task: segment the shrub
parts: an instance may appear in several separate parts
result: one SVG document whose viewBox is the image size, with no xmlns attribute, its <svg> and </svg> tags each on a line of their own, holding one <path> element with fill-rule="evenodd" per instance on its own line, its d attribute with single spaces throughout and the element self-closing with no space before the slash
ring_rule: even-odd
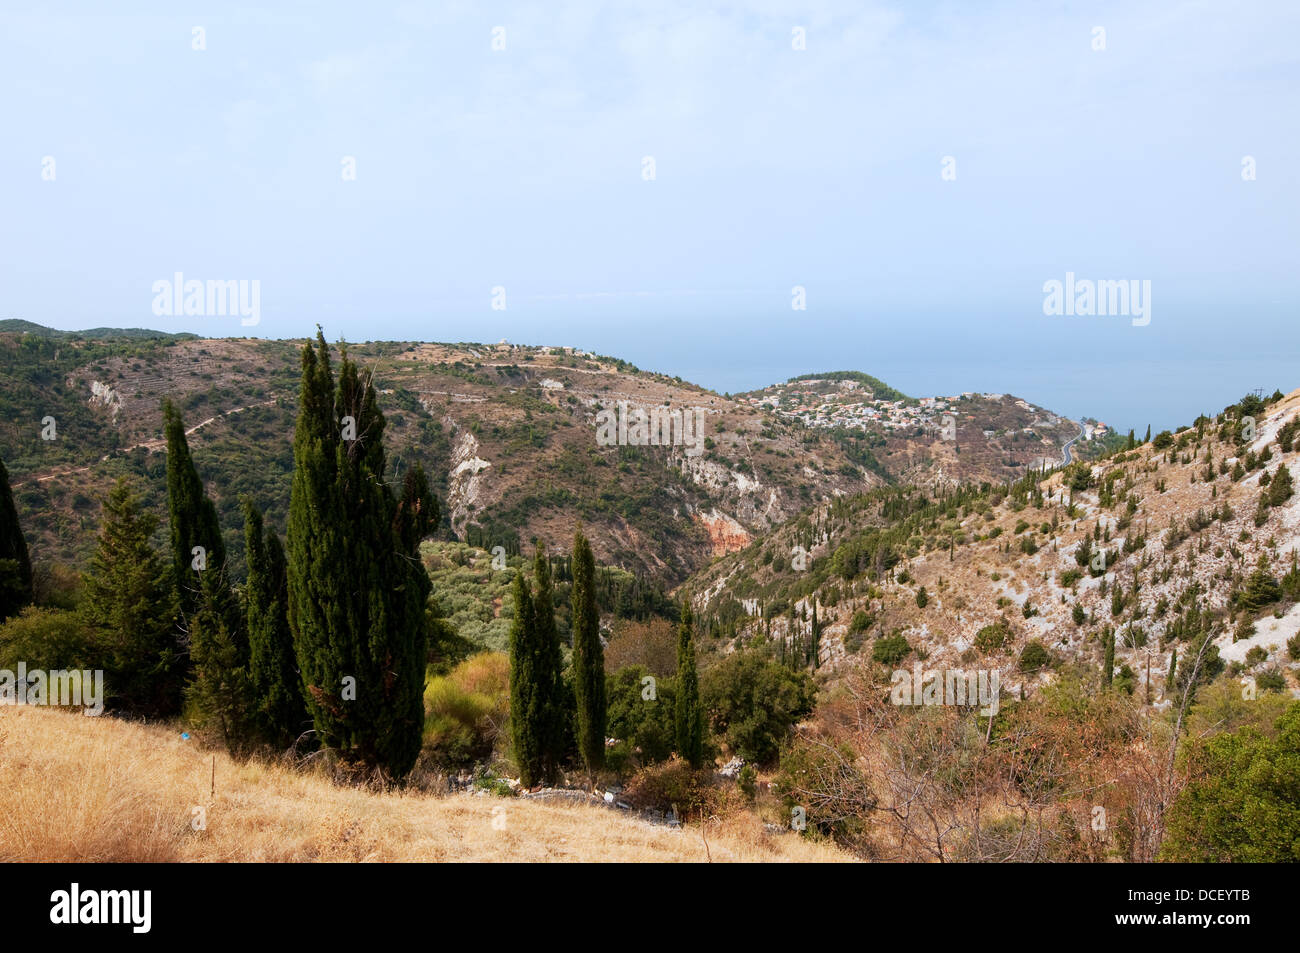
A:
<svg viewBox="0 0 1300 953">
<path fill-rule="evenodd" d="M 984 654 L 990 654 L 1003 648 L 1010 635 L 1010 628 L 1005 619 L 999 619 L 998 621 L 983 627 L 977 632 L 974 641 L 974 647 Z"/>
<path fill-rule="evenodd" d="M 424 698 L 426 716 L 423 745 L 434 761 L 447 766 L 464 766 L 490 757 L 497 739 L 505 724 L 509 709 L 509 659 L 504 653 L 484 652 L 463 661 L 447 675 L 431 679 L 425 689 Z"/>
<path fill-rule="evenodd" d="M 1271 666 L 1259 672 L 1255 677 L 1257 687 L 1262 691 L 1280 694 L 1286 690 L 1287 685 L 1285 677 L 1281 670 L 1276 666 Z"/>
<path fill-rule="evenodd" d="M 1045 647 L 1038 639 L 1030 641 L 1021 652 L 1018 665 L 1020 671 L 1028 673 L 1037 671 L 1049 665 L 1051 660 L 1050 655 Z"/>
<path fill-rule="evenodd" d="M 910 654 L 912 649 L 906 638 L 900 634 L 895 634 L 877 640 L 873 647 L 872 656 L 874 660 L 886 665 L 896 665 Z"/>
<path fill-rule="evenodd" d="M 1300 704 L 1292 703 L 1277 721 L 1275 737 L 1249 727 L 1194 743 L 1189 753 L 1190 779 L 1167 813 L 1167 833 L 1159 859 L 1176 862 L 1300 862 L 1300 753 Z"/>
<path fill-rule="evenodd" d="M 709 815 L 718 800 L 718 793 L 712 786 L 711 772 L 707 770 L 695 770 L 674 754 L 667 762 L 642 768 L 629 781 L 622 794 L 623 799 L 635 808 L 666 813 L 673 809 L 682 820 Z"/>
</svg>

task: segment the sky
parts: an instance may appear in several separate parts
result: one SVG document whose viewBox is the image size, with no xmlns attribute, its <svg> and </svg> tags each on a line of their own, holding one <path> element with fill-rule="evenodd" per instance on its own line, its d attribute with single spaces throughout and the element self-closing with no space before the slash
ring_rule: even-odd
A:
<svg viewBox="0 0 1300 953">
<path fill-rule="evenodd" d="M 321 324 L 330 340 L 498 341 L 579 346 L 730 393 L 821 370 L 863 370 L 916 397 L 972 390 L 1012 393 L 1070 416 L 1092 416 L 1119 428 L 1170 427 L 1219 410 L 1253 388 L 1300 388 L 1300 3 L 1191 0 L 967 2 L 467 2 L 218 4 L 3 2 L 0 23 L 0 315 L 69 330 L 101 326 L 145 327 L 213 336 L 304 337 Z M 1149 322 L 1126 315 L 1044 314 L 1046 282 L 1150 281 Z M 156 282 L 257 281 L 258 324 L 246 327 L 240 313 L 160 314 Z"/>
</svg>

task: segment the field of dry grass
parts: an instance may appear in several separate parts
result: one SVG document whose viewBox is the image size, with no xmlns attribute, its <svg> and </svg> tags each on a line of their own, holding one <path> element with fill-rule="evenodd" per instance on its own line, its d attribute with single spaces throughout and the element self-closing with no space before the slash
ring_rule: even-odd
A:
<svg viewBox="0 0 1300 953">
<path fill-rule="evenodd" d="M 676 831 L 597 808 L 485 796 L 379 793 L 339 786 L 322 776 L 273 764 L 241 763 L 204 749 L 167 727 L 139 725 L 56 710 L 0 707 L 0 861 L 106 862 L 173 861 L 525 861 L 706 862 L 824 862 L 850 859 L 834 848 L 789 834 L 767 835 L 756 817 L 741 815 L 708 824 L 708 853 L 699 824 Z M 206 830 L 192 830 L 195 807 L 205 809 Z M 215 755 L 215 796 L 211 793 Z"/>
</svg>

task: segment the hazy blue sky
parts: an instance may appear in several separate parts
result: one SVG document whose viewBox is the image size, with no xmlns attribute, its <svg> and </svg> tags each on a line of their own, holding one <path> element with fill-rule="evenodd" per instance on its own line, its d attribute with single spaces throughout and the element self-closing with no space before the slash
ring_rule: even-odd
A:
<svg viewBox="0 0 1300 953">
<path fill-rule="evenodd" d="M 1092 414 L 1119 426 L 1174 425 L 1233 401 L 1248 387 L 1300 387 L 1300 6 L 1297 2 L 1125 2 L 565 3 L 281 3 L 272 14 L 233 3 L 85 5 L 6 1 L 0 22 L 0 314 L 67 329 L 120 324 L 221 335 L 304 336 L 320 321 L 331 339 L 499 340 L 584 346 L 723 390 L 742 390 L 813 370 L 860 368 L 916 395 L 978 389 L 1011 392 L 1069 414 Z M 189 279 L 260 281 L 261 324 L 245 329 L 236 316 L 156 317 L 151 285 L 180 271 Z M 1044 316 L 1044 281 L 1078 278 L 1151 280 L 1151 324 L 1135 328 L 1128 317 Z M 791 310 L 792 286 L 807 288 L 807 311 Z M 507 310 L 491 309 L 492 287 L 505 287 Z M 1243 156 L 1255 158 L 1256 180 L 1242 180 Z M 944 156 L 955 158 L 956 180 L 940 177 Z M 356 180 L 343 179 L 343 157 L 355 156 Z M 792 49 L 794 27 L 806 29 L 806 50 Z M 643 179 L 643 156 L 655 157 L 655 180 Z"/>
</svg>

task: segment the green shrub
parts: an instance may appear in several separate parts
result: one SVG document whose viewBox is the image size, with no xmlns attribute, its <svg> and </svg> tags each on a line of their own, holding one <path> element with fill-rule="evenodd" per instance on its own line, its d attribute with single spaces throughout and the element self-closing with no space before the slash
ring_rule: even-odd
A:
<svg viewBox="0 0 1300 953">
<path fill-rule="evenodd" d="M 977 633 L 974 640 L 974 647 L 984 654 L 991 654 L 1002 649 L 1011 635 L 1010 628 L 1005 619 L 1001 619 L 989 625 L 982 627 Z"/>
<path fill-rule="evenodd" d="M 1020 671 L 1029 673 L 1037 671 L 1049 665 L 1051 661 L 1050 655 L 1046 648 L 1038 639 L 1030 641 L 1021 652 L 1018 665 Z"/>
<path fill-rule="evenodd" d="M 878 639 L 873 646 L 872 656 L 874 660 L 886 665 L 896 665 L 905 659 L 912 649 L 906 638 L 900 634 L 896 634 Z"/>
<path fill-rule="evenodd" d="M 748 762 L 762 764 L 773 760 L 793 725 L 812 710 L 815 699 L 815 690 L 811 677 L 805 672 L 792 670 L 757 652 L 736 652 L 702 672 L 700 680 L 701 699 L 712 730 L 724 739 L 731 750 Z"/>
</svg>

